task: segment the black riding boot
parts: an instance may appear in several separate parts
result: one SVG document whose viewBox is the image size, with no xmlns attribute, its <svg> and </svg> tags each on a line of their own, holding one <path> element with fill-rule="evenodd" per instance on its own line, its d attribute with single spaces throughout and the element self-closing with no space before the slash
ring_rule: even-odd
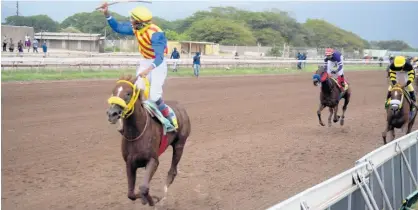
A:
<svg viewBox="0 0 418 210">
<path fill-rule="evenodd" d="M 415 105 L 416 105 L 416 100 L 415 91 L 410 91 L 409 93 L 412 100 L 414 104 Z M 412 110 L 416 109 L 415 108 L 415 107 L 416 106 L 412 106 Z"/>
<path fill-rule="evenodd" d="M 391 91 L 389 91 L 388 90 L 387 95 L 385 106 L 389 105 L 388 104 L 388 102 L 391 96 Z"/>
</svg>

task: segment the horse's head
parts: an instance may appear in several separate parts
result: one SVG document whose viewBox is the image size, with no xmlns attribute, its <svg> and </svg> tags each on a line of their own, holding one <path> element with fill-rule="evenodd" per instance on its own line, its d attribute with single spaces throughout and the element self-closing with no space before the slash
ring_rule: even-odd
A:
<svg viewBox="0 0 418 210">
<path fill-rule="evenodd" d="M 318 65 L 318 68 L 313 76 L 313 83 L 316 87 L 321 81 L 321 83 L 327 80 L 329 75 L 328 74 L 326 70 L 326 67 L 323 65 Z"/>
<path fill-rule="evenodd" d="M 138 78 L 133 77 L 130 75 L 126 77 L 121 76 L 113 89 L 111 97 L 108 99 L 108 103 L 110 106 L 107 111 L 108 119 L 110 123 L 114 124 L 121 118 L 125 118 L 130 116 L 133 112 L 135 104 L 140 94 L 140 89 L 136 87 L 135 83 Z"/>
<path fill-rule="evenodd" d="M 391 92 L 390 103 L 390 109 L 394 112 L 398 111 L 401 108 L 403 101 L 404 100 L 402 87 L 398 84 L 397 84 L 392 88 Z"/>
</svg>

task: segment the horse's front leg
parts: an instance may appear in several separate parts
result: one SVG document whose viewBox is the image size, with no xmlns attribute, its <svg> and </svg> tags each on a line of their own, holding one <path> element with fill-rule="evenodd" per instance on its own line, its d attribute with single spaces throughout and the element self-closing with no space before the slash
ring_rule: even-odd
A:
<svg viewBox="0 0 418 210">
<path fill-rule="evenodd" d="M 322 110 L 325 108 L 325 105 L 324 105 L 320 103 L 319 108 L 317 112 L 317 116 L 318 116 L 319 123 L 321 126 L 325 126 L 326 125 L 322 122 L 321 115 Z"/>
<path fill-rule="evenodd" d="M 148 162 L 146 166 L 146 170 L 143 183 L 140 187 L 140 195 L 142 200 L 142 204 L 145 205 L 147 202 L 150 206 L 154 206 L 155 204 L 154 200 L 152 198 L 149 193 L 149 185 L 152 178 L 159 165 L 159 161 L 157 159 L 151 158 Z"/>
<path fill-rule="evenodd" d="M 382 137 L 383 139 L 384 145 L 387 144 L 387 134 L 390 129 L 389 126 L 389 124 L 387 124 L 385 129 L 382 133 Z"/>
<path fill-rule="evenodd" d="M 137 169 L 133 164 L 132 158 L 128 157 L 127 161 L 126 162 L 126 168 L 128 183 L 128 198 L 132 200 L 136 200 L 137 197 L 134 192 L 136 179 L 136 173 Z"/>
<path fill-rule="evenodd" d="M 330 128 L 332 124 L 331 123 L 332 116 L 334 112 L 334 108 L 329 107 L 331 108 L 329 108 L 330 114 L 328 118 L 328 125 Z"/>
<path fill-rule="evenodd" d="M 334 109 L 334 115 L 333 122 L 335 123 L 339 121 L 340 117 L 339 115 L 338 117 L 338 103 Z"/>
</svg>

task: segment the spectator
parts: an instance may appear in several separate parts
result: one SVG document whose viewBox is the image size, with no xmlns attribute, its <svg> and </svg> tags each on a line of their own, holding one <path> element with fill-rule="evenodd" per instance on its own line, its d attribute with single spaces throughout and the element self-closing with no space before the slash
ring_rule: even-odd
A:
<svg viewBox="0 0 418 210">
<path fill-rule="evenodd" d="M 180 54 L 175 47 L 171 55 L 170 59 L 174 59 L 173 72 L 177 72 L 177 64 L 180 58 Z"/>
<path fill-rule="evenodd" d="M 303 53 L 302 56 L 303 61 L 304 60 L 303 65 L 304 69 L 306 66 L 306 61 L 307 57 L 306 53 Z"/>
<path fill-rule="evenodd" d="M 14 52 L 14 44 L 12 38 L 10 38 L 9 49 L 10 52 Z"/>
<path fill-rule="evenodd" d="M 42 47 L 44 55 L 43 57 L 46 57 L 47 53 L 47 45 L 45 40 L 42 45 Z"/>
<path fill-rule="evenodd" d="M 29 47 L 30 46 L 29 43 L 29 38 L 30 38 L 28 34 L 25 36 L 25 47 Z"/>
<path fill-rule="evenodd" d="M 38 41 L 39 40 L 35 39 L 33 41 L 33 52 L 34 52 L 38 53 L 38 49 L 37 51 L 38 47 Z"/>
<path fill-rule="evenodd" d="M 382 67 L 383 63 L 383 57 L 380 57 L 379 60 L 379 66 Z"/>
<path fill-rule="evenodd" d="M 29 38 L 26 44 L 26 46 L 28 50 L 28 52 L 30 52 L 31 46 L 31 42 L 30 38 Z"/>
<path fill-rule="evenodd" d="M 22 40 L 19 40 L 18 45 L 18 52 L 19 56 L 23 56 L 23 48 L 24 48 Z"/>
<path fill-rule="evenodd" d="M 297 64 L 297 68 L 300 69 L 303 67 L 301 66 L 302 64 L 301 60 L 303 60 L 303 56 L 299 51 L 297 54 L 297 60 L 298 60 Z"/>
<path fill-rule="evenodd" d="M 199 76 L 201 64 L 200 61 L 200 52 L 196 52 L 196 54 L 193 58 L 193 62 L 194 74 L 198 79 Z"/>
<path fill-rule="evenodd" d="M 6 35 L 4 35 L 3 44 L 3 52 L 6 52 L 7 50 L 7 39 Z"/>
</svg>

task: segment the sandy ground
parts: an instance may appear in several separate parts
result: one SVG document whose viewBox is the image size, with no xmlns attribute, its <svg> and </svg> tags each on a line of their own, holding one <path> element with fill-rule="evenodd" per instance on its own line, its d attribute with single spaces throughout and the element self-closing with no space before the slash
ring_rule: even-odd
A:
<svg viewBox="0 0 418 210">
<path fill-rule="evenodd" d="M 347 77 L 352 84 L 353 94 L 347 113 L 345 127 L 335 124 L 330 128 L 319 126 L 316 115 L 319 99 L 319 89 L 312 85 L 311 74 L 270 76 L 189 78 L 167 80 L 165 87 L 166 100 L 177 100 L 187 107 L 192 123 L 192 132 L 179 167 L 180 172 L 169 191 L 169 197 L 159 209 L 199 210 L 204 209 L 264 209 L 353 166 L 355 160 L 383 144 L 380 136 L 385 126 L 384 103 L 387 85 L 384 72 L 347 72 Z M 153 209 L 142 205 L 139 200 L 132 203 L 127 197 L 127 184 L 125 168 L 120 149 L 120 137 L 114 126 L 108 124 L 105 112 L 107 106 L 106 102 L 115 81 L 77 81 L 65 83 L 2 84 L 2 209 L 28 210 L 65 209 L 110 209 L 114 210 Z M 160 157 L 160 166 L 151 183 L 151 195 L 162 196 L 164 182 L 171 160 L 171 147 Z M 140 183 L 143 173 L 141 169 L 138 175 Z M 328 110 L 323 110 L 324 117 L 328 117 Z"/>
</svg>

